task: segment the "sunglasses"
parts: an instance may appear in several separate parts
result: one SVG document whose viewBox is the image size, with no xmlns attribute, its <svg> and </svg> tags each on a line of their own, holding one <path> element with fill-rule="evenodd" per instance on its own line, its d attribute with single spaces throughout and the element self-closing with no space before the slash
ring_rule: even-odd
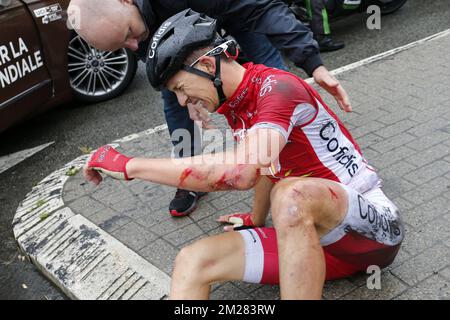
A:
<svg viewBox="0 0 450 320">
<path fill-rule="evenodd" d="M 200 59 L 205 56 L 216 56 L 221 54 L 224 53 L 227 58 L 232 58 L 230 59 L 236 60 L 239 54 L 239 49 L 235 40 L 229 40 L 217 46 L 206 53 L 193 62 L 190 66 L 192 67 L 199 62 Z"/>
</svg>

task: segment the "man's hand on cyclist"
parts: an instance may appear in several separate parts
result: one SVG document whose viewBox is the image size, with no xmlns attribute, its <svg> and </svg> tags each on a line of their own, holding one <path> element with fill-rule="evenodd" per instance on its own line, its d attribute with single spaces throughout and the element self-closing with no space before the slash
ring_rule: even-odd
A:
<svg viewBox="0 0 450 320">
<path fill-rule="evenodd" d="M 203 107 L 203 103 L 200 101 L 195 104 L 189 103 L 188 102 L 187 106 L 190 118 L 194 121 L 200 121 L 203 129 L 214 129 L 214 127 L 208 111 Z"/>
<path fill-rule="evenodd" d="M 352 109 L 348 95 L 339 82 L 324 66 L 320 66 L 313 71 L 313 77 L 316 83 L 320 85 L 324 89 L 335 98 L 339 105 L 341 109 L 347 112 L 351 112 Z"/>
</svg>

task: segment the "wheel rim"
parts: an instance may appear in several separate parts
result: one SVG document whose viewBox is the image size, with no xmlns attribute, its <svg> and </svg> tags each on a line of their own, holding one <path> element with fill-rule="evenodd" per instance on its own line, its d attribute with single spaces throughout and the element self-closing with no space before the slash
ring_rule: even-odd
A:
<svg viewBox="0 0 450 320">
<path fill-rule="evenodd" d="M 125 49 L 120 49 L 116 51 L 102 51 L 95 49 L 78 36 L 76 36 L 69 42 L 68 55 L 68 67 L 71 87 L 78 93 L 89 96 L 101 96 L 115 90 L 125 79 L 128 69 L 128 57 Z"/>
</svg>

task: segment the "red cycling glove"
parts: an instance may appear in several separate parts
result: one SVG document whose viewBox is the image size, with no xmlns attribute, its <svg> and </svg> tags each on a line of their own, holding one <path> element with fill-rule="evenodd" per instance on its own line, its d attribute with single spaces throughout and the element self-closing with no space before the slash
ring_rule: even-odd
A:
<svg viewBox="0 0 450 320">
<path fill-rule="evenodd" d="M 98 171 L 107 175 L 113 178 L 123 180 L 133 180 L 128 177 L 126 170 L 126 165 L 132 158 L 127 157 L 119 152 L 109 145 L 106 145 L 101 147 L 93 154 L 88 162 L 88 167 L 94 170 Z"/>
</svg>

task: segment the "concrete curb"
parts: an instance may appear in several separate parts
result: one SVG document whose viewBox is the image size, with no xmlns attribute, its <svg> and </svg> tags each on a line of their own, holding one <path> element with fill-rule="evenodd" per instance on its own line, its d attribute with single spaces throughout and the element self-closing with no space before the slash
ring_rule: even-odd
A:
<svg viewBox="0 0 450 320">
<path fill-rule="evenodd" d="M 74 212 L 63 203 L 63 188 L 69 177 L 68 172 L 80 170 L 89 156 L 84 155 L 67 164 L 44 179 L 32 190 L 20 204 L 13 221 L 13 229 L 15 237 L 21 249 L 39 269 L 69 296 L 74 299 L 164 299 L 169 295 L 170 277 L 130 249 L 82 216 Z M 375 62 L 426 42 L 450 34 L 450 29 L 443 32 L 332 71 L 336 75 Z M 116 146 L 166 129 L 168 125 L 163 125 L 116 140 L 111 145 Z"/>
<path fill-rule="evenodd" d="M 13 232 L 21 250 L 28 256 L 38 269 L 66 293 L 72 299 L 102 300 L 113 299 L 164 299 L 168 297 L 170 285 L 170 277 L 81 215 L 75 213 L 69 208 L 65 206 L 62 195 L 64 184 L 69 178 L 68 172 L 80 170 L 90 155 L 86 155 L 78 158 L 48 176 L 37 185 L 32 190 L 20 204 L 13 221 Z M 159 130 L 148 130 L 140 135 L 150 134 Z M 137 136 L 132 135 L 120 140 L 131 140 Z"/>
</svg>

